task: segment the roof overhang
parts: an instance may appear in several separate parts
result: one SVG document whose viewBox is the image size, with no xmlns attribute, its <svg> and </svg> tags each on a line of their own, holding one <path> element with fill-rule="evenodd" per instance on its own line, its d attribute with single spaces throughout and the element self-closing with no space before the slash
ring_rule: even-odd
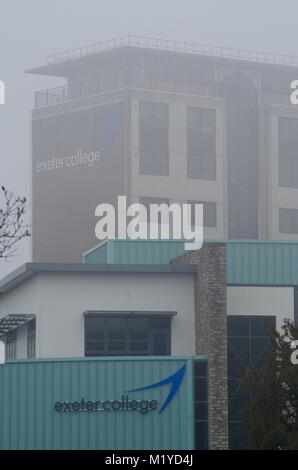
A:
<svg viewBox="0 0 298 470">
<path fill-rule="evenodd" d="M 35 320 L 35 315 L 31 314 L 10 314 L 0 319 L 0 337 L 12 332 L 30 322 L 34 320 Z"/>
<path fill-rule="evenodd" d="M 103 316 L 109 316 L 109 317 L 113 315 L 118 316 L 122 316 L 124 315 L 134 317 L 154 317 L 158 316 L 167 317 L 172 317 L 177 316 L 177 312 L 167 311 L 133 311 L 108 311 L 108 313 L 105 309 L 105 311 L 88 311 L 84 312 L 84 316 L 87 317 L 95 317 L 100 315 Z"/>
<path fill-rule="evenodd" d="M 122 264 L 118 265 L 100 264 L 91 264 L 45 263 L 27 263 L 22 266 L 7 276 L 0 280 L 0 296 L 20 285 L 29 279 L 40 273 L 54 273 L 56 274 L 67 273 L 71 274 L 76 273 L 80 274 L 85 273 L 95 273 L 110 274 L 108 273 L 120 274 L 124 273 L 129 274 L 169 274 L 186 273 L 193 274 L 197 272 L 197 265 L 173 265 L 169 264 L 157 265 L 138 265 Z"/>
</svg>

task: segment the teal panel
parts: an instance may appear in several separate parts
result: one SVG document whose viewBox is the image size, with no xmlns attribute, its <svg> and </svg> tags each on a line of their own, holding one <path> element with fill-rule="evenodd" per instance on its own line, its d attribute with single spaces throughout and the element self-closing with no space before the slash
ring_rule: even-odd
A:
<svg viewBox="0 0 298 470">
<path fill-rule="evenodd" d="M 92 263 L 125 264 L 168 264 L 170 260 L 184 253 L 184 240 L 109 240 L 96 248 L 84 256 L 84 263 Z"/>
<path fill-rule="evenodd" d="M 194 448 L 193 360 L 206 360 L 206 358 L 171 357 L 167 358 L 119 358 L 29 361 L 12 361 L 0 367 L 0 449 L 16 450 L 20 449 L 63 450 L 75 449 L 136 450 L 146 449 L 151 450 L 181 450 Z M 130 400 L 156 400 L 159 408 L 144 414 L 139 411 L 57 412 L 54 403 L 74 401 L 120 400 L 123 394 L 128 395 Z M 150 390 L 130 393 L 126 391 L 159 382 L 177 372 L 186 362 L 186 372 L 180 388 L 170 405 L 159 415 L 159 411 L 170 391 L 170 384 Z"/>
<path fill-rule="evenodd" d="M 298 241 L 266 241 L 244 240 L 228 240 L 227 245 L 227 284 L 247 284 L 298 285 Z M 85 263 L 134 264 L 167 264 L 176 257 L 184 254 L 184 240 L 149 240 L 145 241 L 139 240 L 135 241 L 129 240 L 111 240 L 94 249 L 94 251 L 85 256 Z M 205 243 L 223 243 L 223 241 L 215 240 L 205 240 Z"/>
<path fill-rule="evenodd" d="M 227 245 L 227 282 L 230 284 L 253 284 L 298 285 L 298 242 L 286 241 L 230 241 Z"/>
<path fill-rule="evenodd" d="M 87 264 L 107 264 L 108 262 L 108 242 L 104 242 L 103 244 L 84 254 L 83 257 L 83 262 Z"/>
</svg>

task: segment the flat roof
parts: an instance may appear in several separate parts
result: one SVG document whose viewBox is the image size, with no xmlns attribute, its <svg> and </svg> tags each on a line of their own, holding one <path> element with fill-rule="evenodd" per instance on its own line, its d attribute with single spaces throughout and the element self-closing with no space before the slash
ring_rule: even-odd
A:
<svg viewBox="0 0 298 470">
<path fill-rule="evenodd" d="M 117 273 L 135 273 L 144 274 L 153 273 L 160 274 L 197 273 L 197 265 L 185 265 L 181 264 L 177 265 L 166 264 L 160 265 L 150 265 L 140 264 L 136 265 L 124 264 L 119 265 L 99 264 L 90 264 L 54 263 L 26 263 L 0 280 L 0 296 L 13 289 L 27 280 L 40 273 Z"/>
<path fill-rule="evenodd" d="M 44 75 L 67 77 L 70 71 L 78 67 L 92 63 L 111 51 L 122 50 L 126 48 L 133 50 L 141 49 L 149 51 L 159 51 L 162 53 L 174 53 L 182 55 L 228 60 L 275 66 L 281 66 L 291 68 L 298 67 L 298 57 L 284 54 L 251 50 L 246 50 L 222 46 L 217 46 L 156 38 L 152 38 L 132 35 L 129 35 L 77 48 L 56 53 L 48 56 L 47 64 L 25 71 L 29 73 Z"/>
</svg>

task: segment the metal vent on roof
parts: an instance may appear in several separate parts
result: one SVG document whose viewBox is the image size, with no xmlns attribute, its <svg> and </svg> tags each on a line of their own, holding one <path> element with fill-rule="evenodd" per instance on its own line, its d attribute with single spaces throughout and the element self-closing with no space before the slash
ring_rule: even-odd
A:
<svg viewBox="0 0 298 470">
<path fill-rule="evenodd" d="M 0 319 L 0 337 L 6 335 L 6 334 L 11 332 L 28 323 L 36 318 L 35 315 L 31 314 L 10 314 Z"/>
</svg>

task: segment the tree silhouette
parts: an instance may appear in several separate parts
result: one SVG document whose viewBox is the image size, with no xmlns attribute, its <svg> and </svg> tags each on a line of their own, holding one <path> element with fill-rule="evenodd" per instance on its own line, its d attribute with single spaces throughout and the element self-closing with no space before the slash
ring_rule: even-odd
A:
<svg viewBox="0 0 298 470">
<path fill-rule="evenodd" d="M 24 223 L 24 218 L 26 203 L 26 198 L 16 197 L 12 191 L 8 191 L 3 185 L 0 192 L 0 259 L 4 259 L 6 260 L 14 256 L 16 252 L 18 243 L 23 239 L 30 236 L 28 226 Z"/>
<path fill-rule="evenodd" d="M 285 320 L 280 332 L 275 331 L 272 336 L 272 345 L 263 368 L 246 371 L 241 381 L 242 389 L 249 393 L 250 399 L 243 411 L 249 438 L 249 448 L 264 450 L 276 450 L 281 449 L 298 450 L 298 365 L 292 365 L 291 355 L 293 351 L 292 342 L 298 339 L 298 328 L 289 320 Z"/>
</svg>

